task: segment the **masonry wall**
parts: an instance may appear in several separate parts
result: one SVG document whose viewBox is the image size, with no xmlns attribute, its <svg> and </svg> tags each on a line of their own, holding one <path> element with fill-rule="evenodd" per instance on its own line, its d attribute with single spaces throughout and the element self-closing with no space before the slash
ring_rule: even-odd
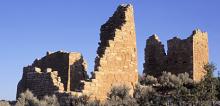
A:
<svg viewBox="0 0 220 106">
<path fill-rule="evenodd" d="M 190 36 L 186 39 L 181 39 L 177 37 L 175 37 L 167 41 L 168 50 L 167 51 L 167 55 L 165 54 L 163 45 L 155 36 L 151 36 L 147 41 L 146 47 L 145 50 L 145 54 L 144 73 L 149 75 L 158 76 L 158 74 L 164 71 L 170 72 L 174 74 L 184 73 L 187 72 L 193 80 L 198 81 L 200 81 L 206 73 L 204 69 L 204 65 L 208 63 L 208 36 L 206 32 L 202 32 L 202 31 L 198 29 L 193 31 L 192 35 Z"/>
<path fill-rule="evenodd" d="M 66 94 L 70 95 L 75 94 L 82 94 L 91 96 L 92 99 L 105 100 L 107 99 L 107 94 L 113 86 L 122 85 L 126 85 L 132 89 L 132 90 L 138 82 L 137 57 L 136 40 L 135 27 L 134 23 L 133 8 L 131 5 L 122 5 L 117 8 L 115 13 L 109 19 L 101 28 L 100 39 L 99 46 L 97 52 L 97 56 L 95 60 L 95 66 L 92 78 L 87 80 L 88 76 L 85 70 L 87 66 L 80 53 L 68 53 L 59 51 L 54 53 L 50 53 L 48 52 L 46 56 L 41 59 L 37 59 L 30 67 L 38 67 L 34 71 L 28 68 L 24 70 L 22 79 L 18 85 L 18 94 L 19 94 L 27 89 L 31 89 L 38 97 L 43 95 L 55 93 L 61 97 Z M 41 71 L 50 68 L 53 70 L 51 72 L 45 71 Z M 41 86 L 48 82 L 50 86 Z M 56 82 L 57 82 L 63 87 L 57 86 Z M 57 81 L 53 79 L 55 74 Z M 31 72 L 31 74 L 28 73 Z"/>
<path fill-rule="evenodd" d="M 206 72 L 203 67 L 203 66 L 209 62 L 208 45 L 208 36 L 207 32 L 203 32 L 199 30 L 195 30 L 192 35 L 193 39 L 193 73 L 194 73 L 193 75 L 193 79 L 197 81 L 201 80 L 206 73 Z"/>
<path fill-rule="evenodd" d="M 112 16 L 106 23 L 101 26 L 100 40 L 98 49 L 97 50 L 97 55 L 95 62 L 94 70 L 92 74 L 92 78 L 88 79 L 86 71 L 87 64 L 80 53 L 70 52 L 71 53 L 59 51 L 54 53 L 48 52 L 46 56 L 40 59 L 36 59 L 32 65 L 24 68 L 22 78 L 18 85 L 17 94 L 18 95 L 29 88 L 36 96 L 41 97 L 48 95 L 55 94 L 64 99 L 69 95 L 89 95 L 93 99 L 106 100 L 108 92 L 110 91 L 113 86 L 122 85 L 126 85 L 133 90 L 138 82 L 137 58 L 136 37 L 134 20 L 133 11 L 133 7 L 130 5 L 120 5 Z M 208 61 L 208 44 L 207 33 L 202 32 L 199 30 L 195 30 L 191 36 L 182 40 L 176 37 L 168 41 L 168 54 L 165 53 L 164 46 L 156 35 L 151 36 L 147 41 L 145 51 L 144 73 L 158 76 L 164 71 L 169 71 L 175 74 L 187 72 L 194 80 L 199 81 L 205 74 L 203 67 Z"/>
<path fill-rule="evenodd" d="M 44 57 L 38 60 L 35 60 L 33 64 L 31 65 L 34 67 L 38 67 L 43 70 L 45 70 L 47 68 L 53 68 L 51 69 L 56 70 L 58 71 L 58 75 L 61 77 L 61 81 L 64 85 L 65 92 L 66 91 L 70 91 L 70 89 L 69 85 L 70 81 L 68 76 L 69 70 L 69 53 L 66 53 L 64 52 L 59 51 L 54 53 L 49 53 L 48 51 L 47 56 Z"/>
<path fill-rule="evenodd" d="M 88 77 L 86 69 L 87 69 L 87 65 L 86 61 L 85 61 L 80 53 L 70 53 L 69 56 L 69 70 L 70 70 L 68 75 L 70 76 L 68 76 L 70 79 L 70 91 L 80 91 L 82 90 L 81 85 L 81 80 L 86 80 L 90 77 Z"/>
<path fill-rule="evenodd" d="M 29 89 L 38 97 L 42 97 L 42 95 L 45 95 L 54 93 L 57 91 L 69 92 L 72 91 L 79 91 L 83 88 L 80 87 L 81 81 L 81 80 L 85 80 L 89 77 L 88 76 L 86 72 L 86 68 L 87 66 L 85 61 L 80 53 L 72 52 L 69 53 L 65 52 L 59 51 L 54 53 L 50 53 L 48 52 L 46 56 L 41 59 L 39 59 L 35 60 L 33 64 L 29 66 L 24 68 L 22 78 L 18 85 L 17 94 L 17 96 L 24 91 L 28 89 Z M 62 85 L 62 89 L 59 85 L 57 88 L 57 82 Z M 43 85 L 46 84 L 48 85 Z"/>
<path fill-rule="evenodd" d="M 84 85 L 83 94 L 87 94 L 91 95 L 91 98 L 101 100 L 105 100 L 107 97 L 107 93 L 111 90 L 112 86 L 120 85 L 124 84 L 128 86 L 132 89 L 134 88 L 138 81 L 137 60 L 136 37 L 135 30 L 133 13 L 133 9 L 131 5 L 122 5 L 117 8 L 117 9 L 113 16 L 109 18 L 109 20 L 101 27 L 100 40 L 99 46 L 97 52 L 98 56 L 96 57 L 95 64 L 95 70 L 92 77 L 91 82 L 84 82 Z"/>
<path fill-rule="evenodd" d="M 68 53 L 68 52 L 57 51 L 59 52 L 51 53 L 47 52 L 47 56 L 46 56 L 39 60 L 35 60 L 32 66 L 41 68 L 43 70 L 47 68 L 51 68 L 58 71 L 58 75 L 61 77 L 61 81 L 64 85 L 65 91 L 71 91 L 79 89 L 78 87 L 79 87 L 80 80 L 84 80 L 88 77 L 86 72 L 86 68 L 87 66 L 84 60 L 83 59 L 82 55 L 80 53 L 72 52 Z"/>
<path fill-rule="evenodd" d="M 169 40 L 168 41 L 168 46 L 167 59 L 168 63 L 167 70 L 168 71 L 174 74 L 185 73 L 185 72 L 189 73 L 190 77 L 192 78 L 194 73 L 193 72 L 193 43 L 192 43 L 193 41 L 191 37 L 187 38 L 188 39 L 181 40 L 180 38 L 174 37 L 173 39 Z"/>
<path fill-rule="evenodd" d="M 164 46 L 159 39 L 160 38 L 156 35 L 151 35 L 153 36 L 150 36 L 146 43 L 145 53 L 145 57 L 144 70 L 143 72 L 147 75 L 160 76 L 162 71 L 166 71 L 166 64 L 167 66 L 166 58 L 166 54 L 164 48 Z"/>
<path fill-rule="evenodd" d="M 58 72 L 56 71 L 52 71 L 52 69 L 50 68 L 45 69 L 44 71 L 39 68 L 35 67 L 27 66 L 29 67 L 25 67 L 23 71 L 23 76 L 18 85 L 17 92 L 17 98 L 19 95 L 20 94 L 28 89 L 35 95 L 40 98 L 44 97 L 46 95 L 52 95 L 57 91 L 64 91 L 64 86 L 62 82 L 61 83 L 61 79 L 58 75 Z"/>
</svg>

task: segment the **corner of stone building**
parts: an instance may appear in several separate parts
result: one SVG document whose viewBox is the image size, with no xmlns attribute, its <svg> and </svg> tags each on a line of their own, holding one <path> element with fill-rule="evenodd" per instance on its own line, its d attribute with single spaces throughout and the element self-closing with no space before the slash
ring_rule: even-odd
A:
<svg viewBox="0 0 220 106">
<path fill-rule="evenodd" d="M 81 85 L 81 81 L 88 80 L 89 78 L 88 74 L 87 73 L 87 63 L 83 57 L 84 56 L 80 53 L 71 52 L 70 54 L 69 52 L 69 73 L 70 71 L 69 75 L 70 81 L 69 83 L 70 87 L 70 91 L 80 91 L 82 90 Z"/>
<path fill-rule="evenodd" d="M 27 90 L 27 89 L 32 90 L 33 93 L 38 97 L 42 97 L 42 96 L 47 94 L 51 94 L 57 91 L 69 91 L 74 90 L 79 87 L 80 80 L 84 80 L 88 77 L 87 74 L 86 69 L 87 65 L 81 54 L 82 53 L 72 52 L 67 52 L 59 51 L 52 53 L 53 52 L 48 53 L 48 51 L 46 55 L 40 59 L 36 59 L 33 63 L 33 64 L 23 68 L 23 73 L 22 78 L 19 82 L 17 88 L 17 96 L 18 98 L 19 94 Z M 45 94 L 40 94 L 43 92 Z"/>
<path fill-rule="evenodd" d="M 17 88 L 17 93 L 16 98 L 18 98 L 20 94 L 26 91 L 27 90 L 29 90 L 35 95 L 39 98 L 41 98 L 45 96 L 46 95 L 51 95 L 56 91 L 60 91 L 64 90 L 64 87 L 62 82 L 61 84 L 61 80 L 59 76 L 57 71 L 51 71 L 53 70 L 49 68 L 45 70 L 41 70 L 41 69 L 37 67 L 33 67 L 29 66 L 27 67 L 25 67 L 23 71 L 24 71 L 22 78 L 19 82 Z"/>
<path fill-rule="evenodd" d="M 208 33 L 200 30 L 201 29 L 197 29 L 193 31 L 191 37 L 192 35 L 193 47 L 193 79 L 198 82 L 199 81 L 200 81 L 207 72 L 205 71 L 203 67 L 209 62 L 209 55 L 208 38 Z"/>
<path fill-rule="evenodd" d="M 191 36 L 198 35 L 202 35 L 207 36 L 209 34 L 207 32 L 203 31 L 202 30 L 197 28 L 198 29 L 193 30 Z"/>
</svg>

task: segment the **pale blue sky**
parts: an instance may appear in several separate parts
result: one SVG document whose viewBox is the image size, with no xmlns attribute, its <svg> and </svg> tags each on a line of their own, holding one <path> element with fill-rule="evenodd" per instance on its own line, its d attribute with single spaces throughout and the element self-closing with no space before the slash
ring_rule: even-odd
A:
<svg viewBox="0 0 220 106">
<path fill-rule="evenodd" d="M 89 65 L 88 72 L 93 71 L 95 57 L 99 39 L 100 26 L 106 22 L 116 9 L 119 4 L 126 3 L 132 3 L 134 7 L 136 27 L 137 41 L 139 65 L 139 72 L 142 73 L 142 65 L 144 61 L 144 52 L 145 42 L 149 35 L 156 33 L 158 34 L 162 42 L 166 45 L 166 40 L 167 40 L 177 35 L 182 38 L 188 37 L 194 29 L 198 28 L 208 32 L 209 36 L 210 60 L 219 66 L 220 62 L 220 57 L 219 55 L 220 47 L 218 43 L 220 38 L 220 0 L 184 0 L 180 1 L 172 0 L 118 0 L 0 0 L 0 58 L 1 58 L 0 63 L 0 99 L 6 99 L 15 100 L 17 82 L 21 79 L 23 65 L 24 66 L 32 63 L 35 58 L 39 58 L 45 55 L 46 51 L 56 51 L 58 50 L 82 52 Z"/>
</svg>

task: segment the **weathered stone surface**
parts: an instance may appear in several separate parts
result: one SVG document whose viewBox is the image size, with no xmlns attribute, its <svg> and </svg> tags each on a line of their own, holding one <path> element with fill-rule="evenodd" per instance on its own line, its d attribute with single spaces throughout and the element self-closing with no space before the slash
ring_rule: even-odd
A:
<svg viewBox="0 0 220 106">
<path fill-rule="evenodd" d="M 192 79 L 193 71 L 193 41 L 190 37 L 186 39 L 181 40 L 180 38 L 174 37 L 173 39 L 169 40 L 168 41 L 168 51 L 167 58 L 168 62 L 167 71 L 168 71 L 175 74 L 182 73 L 186 72 L 189 73 L 189 74 Z"/>
<path fill-rule="evenodd" d="M 17 95 L 29 88 L 36 96 L 41 97 L 45 95 L 56 94 L 60 98 L 66 98 L 65 95 L 82 95 L 82 94 L 91 96 L 92 99 L 104 100 L 107 98 L 107 94 L 114 85 L 120 85 L 124 84 L 133 89 L 138 81 L 137 61 L 136 38 L 133 13 L 133 7 L 130 5 L 122 5 L 117 8 L 117 10 L 101 28 L 100 40 L 99 46 L 97 52 L 98 56 L 96 57 L 95 64 L 95 69 L 92 75 L 92 79 L 87 80 L 87 74 L 85 70 L 87 66 L 80 53 L 68 53 L 60 51 L 54 53 L 50 52 L 47 52 L 46 56 L 41 59 L 36 59 L 32 65 L 25 68 L 24 69 L 22 80 L 18 83 Z"/>
<path fill-rule="evenodd" d="M 91 99 L 106 100 L 108 93 L 114 85 L 126 85 L 132 89 L 134 88 L 138 81 L 137 58 L 136 37 L 133 12 L 133 7 L 130 5 L 120 5 L 112 16 L 106 23 L 101 26 L 100 40 L 98 49 L 97 50 L 97 56 L 95 60 L 95 65 L 94 70 L 90 79 L 89 80 L 86 71 L 87 66 L 81 54 L 79 53 L 69 53 L 61 51 L 55 52 L 56 53 L 47 52 L 46 56 L 40 59 L 36 59 L 32 65 L 24 68 L 22 78 L 18 85 L 17 95 L 29 88 L 37 97 L 42 97 L 46 95 L 56 94 L 60 99 L 65 101 L 65 98 L 70 95 L 89 95 Z M 195 30 L 191 36 L 186 39 L 182 40 L 176 37 L 168 41 L 168 55 L 165 54 L 164 46 L 156 35 L 151 36 L 146 42 L 145 56 L 144 73 L 158 76 L 163 71 L 169 71 L 175 74 L 184 72 L 188 72 L 194 80 L 199 80 L 206 74 L 202 67 L 208 62 L 208 46 L 207 33 L 202 32 L 199 30 Z"/>
<path fill-rule="evenodd" d="M 59 90 L 63 91 L 64 90 L 64 86 L 63 83 L 61 83 L 60 77 L 58 77 L 57 71 L 45 72 L 43 72 L 40 68 L 28 66 L 29 67 L 24 67 L 23 76 L 21 81 L 19 82 L 17 92 L 17 98 L 19 94 L 23 92 L 28 89 L 32 91 L 34 94 L 40 98 L 41 98 L 46 95 L 50 95 L 54 94 L 55 91 L 59 91 Z"/>
<path fill-rule="evenodd" d="M 159 39 L 159 37 L 158 36 L 154 34 L 155 35 L 150 36 L 146 43 L 145 53 L 145 57 L 144 70 L 143 72 L 146 74 L 149 74 L 154 76 L 158 76 L 162 73 L 161 72 L 166 70 L 166 54 L 164 48 L 164 46 Z"/>
<path fill-rule="evenodd" d="M 39 59 L 35 60 L 33 64 L 30 66 L 24 68 L 22 78 L 18 85 L 17 94 L 17 96 L 24 91 L 28 89 L 30 89 L 36 96 L 41 97 L 48 94 L 52 94 L 57 91 L 77 91 L 81 89 L 80 86 L 81 80 L 84 80 L 88 78 L 86 71 L 87 66 L 81 54 L 79 53 L 72 52 L 70 53 L 58 51 L 59 52 L 51 53 L 47 53 L 47 55 L 41 59 Z"/>
<path fill-rule="evenodd" d="M 197 81 L 198 81 L 203 78 L 203 77 L 206 73 L 206 72 L 203 68 L 203 66 L 209 62 L 209 54 L 208 50 L 209 52 L 208 45 L 208 36 L 207 32 L 201 32 L 200 30 L 197 30 L 193 31 L 192 37 L 193 41 L 193 79 Z"/>
<path fill-rule="evenodd" d="M 198 29 L 193 31 L 192 35 L 186 39 L 181 40 L 180 38 L 175 37 L 172 39 L 168 40 L 168 47 L 167 56 L 165 55 L 163 46 L 160 42 L 155 39 L 152 41 L 152 37 L 147 40 L 147 43 L 145 51 L 145 56 L 144 73 L 154 75 L 158 76 L 157 75 L 157 74 L 162 72 L 163 71 L 167 71 L 172 73 L 175 74 L 187 72 L 193 80 L 198 81 L 202 79 L 206 72 L 203 68 L 204 65 L 208 63 L 208 36 L 206 32 L 203 32 Z M 150 42 L 155 42 L 157 43 L 148 43 Z M 164 63 L 162 61 L 166 60 Z M 150 62 L 151 59 L 151 64 Z"/>
<path fill-rule="evenodd" d="M 98 56 L 96 57 L 95 64 L 95 70 L 92 77 L 92 81 L 90 82 L 84 82 L 84 86 L 83 93 L 86 94 L 90 95 L 94 99 L 104 100 L 107 98 L 107 94 L 110 90 L 112 86 L 119 84 L 121 85 L 123 84 L 127 85 L 132 89 L 138 81 L 137 61 L 136 38 L 134 21 L 133 12 L 133 7 L 130 5 L 122 5 L 117 8 L 117 10 L 101 28 L 100 40 L 99 46 L 97 52 Z"/>
</svg>

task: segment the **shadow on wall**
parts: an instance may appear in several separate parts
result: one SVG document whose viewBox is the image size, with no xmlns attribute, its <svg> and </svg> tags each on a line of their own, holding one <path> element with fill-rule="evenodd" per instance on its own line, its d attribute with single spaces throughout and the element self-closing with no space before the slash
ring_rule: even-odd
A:
<svg viewBox="0 0 220 106">
<path fill-rule="evenodd" d="M 75 64 L 70 65 L 70 81 L 71 79 L 70 84 L 70 90 L 73 91 L 81 91 L 82 89 L 81 85 L 81 81 L 89 79 L 89 77 L 86 70 L 86 65 L 85 67 L 86 63 L 84 61 L 82 55 L 81 58 L 78 60 L 73 63 Z"/>
</svg>

